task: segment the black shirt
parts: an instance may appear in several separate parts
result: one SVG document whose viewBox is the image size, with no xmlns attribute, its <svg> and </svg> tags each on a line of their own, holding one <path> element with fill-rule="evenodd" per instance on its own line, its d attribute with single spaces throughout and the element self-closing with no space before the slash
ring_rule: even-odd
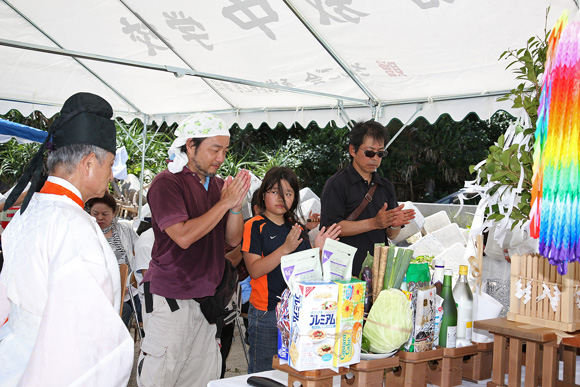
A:
<svg viewBox="0 0 580 387">
<path fill-rule="evenodd" d="M 269 255 L 285 243 L 287 237 L 291 230 L 291 226 L 287 224 L 279 225 L 275 224 L 264 215 L 257 215 L 246 222 L 244 226 L 244 232 L 241 251 L 247 252 L 264 257 Z M 280 299 L 279 298 L 287 287 L 279 263 L 279 265 L 267 274 L 255 279 L 250 282 L 252 289 L 250 301 L 256 309 L 264 311 L 274 311 Z M 309 240 L 307 234 L 302 236 L 303 240 L 294 252 L 302 251 L 312 248 Z"/>
<path fill-rule="evenodd" d="M 321 227 L 338 223 L 344 220 L 359 206 L 370 186 L 351 164 L 331 177 L 326 183 L 321 198 Z M 352 269 L 352 275 L 358 277 L 364 260 L 368 252 L 374 255 L 374 243 L 388 243 L 385 229 L 377 229 L 368 232 L 352 236 L 340 237 L 340 241 L 357 248 Z M 377 188 L 371 201 L 356 220 L 363 220 L 375 217 L 384 204 L 388 204 L 387 210 L 398 207 L 394 187 L 391 182 L 373 172 L 371 184 L 377 184 Z"/>
</svg>

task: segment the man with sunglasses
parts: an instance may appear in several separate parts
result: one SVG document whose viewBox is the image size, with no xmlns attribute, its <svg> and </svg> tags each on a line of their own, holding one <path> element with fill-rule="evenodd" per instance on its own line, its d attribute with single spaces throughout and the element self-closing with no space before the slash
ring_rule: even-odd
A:
<svg viewBox="0 0 580 387">
<path fill-rule="evenodd" d="M 387 142 L 388 136 L 386 128 L 377 121 L 357 122 L 351 131 L 349 145 L 349 153 L 351 157 L 351 165 L 338 172 L 327 181 L 323 190 L 321 201 L 321 226 L 329 226 L 337 222 L 341 227 L 340 241 L 357 248 L 352 268 L 352 274 L 358 277 L 363 262 L 368 252 L 373 254 L 375 242 L 388 244 L 387 237 L 393 239 L 399 234 L 401 227 L 409 223 L 415 216 L 414 210 L 404 210 L 402 205 L 398 205 L 393 185 L 389 180 L 378 175 L 376 171 L 387 152 L 384 148 Z M 361 205 L 365 200 L 367 205 Z"/>
</svg>

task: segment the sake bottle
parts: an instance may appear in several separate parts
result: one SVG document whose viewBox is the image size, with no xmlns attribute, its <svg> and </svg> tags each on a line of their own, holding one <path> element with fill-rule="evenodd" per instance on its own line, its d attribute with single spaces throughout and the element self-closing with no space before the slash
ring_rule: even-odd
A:
<svg viewBox="0 0 580 387">
<path fill-rule="evenodd" d="M 435 259 L 434 262 L 435 267 L 431 282 L 431 284 L 435 286 L 436 288 L 437 295 L 441 296 L 441 293 L 443 284 L 444 276 L 444 264 L 443 260 L 439 259 Z"/>
<path fill-rule="evenodd" d="M 467 280 L 468 267 L 462 264 L 459 268 L 459 278 L 453 290 L 453 296 L 457 306 L 457 344 L 461 346 L 471 345 L 473 320 L 472 316 L 473 312 L 473 296 Z"/>
<path fill-rule="evenodd" d="M 445 269 L 444 274 L 444 279 L 441 294 L 442 299 L 443 297 L 443 317 L 441 321 L 441 325 L 439 339 L 439 346 L 447 348 L 456 348 L 457 324 L 457 307 L 453 297 L 452 284 L 452 269 Z"/>
</svg>

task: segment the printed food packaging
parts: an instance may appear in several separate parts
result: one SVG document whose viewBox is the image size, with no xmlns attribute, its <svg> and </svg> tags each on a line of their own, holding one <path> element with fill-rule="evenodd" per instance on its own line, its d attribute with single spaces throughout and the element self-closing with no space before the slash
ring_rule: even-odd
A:
<svg viewBox="0 0 580 387">
<path fill-rule="evenodd" d="M 352 279 L 349 281 L 334 281 L 338 286 L 338 297 L 336 318 L 335 345 L 333 364 L 335 368 L 346 366 L 360 362 L 360 358 L 362 339 L 362 329 L 366 283 L 357 279 Z"/>
<path fill-rule="evenodd" d="M 299 371 L 304 371 L 325 368 L 333 368 L 338 293 L 339 285 L 335 283 L 311 282 L 295 282 L 293 291 L 292 304 L 290 315 L 291 324 L 290 343 L 288 350 L 288 359 L 290 366 Z"/>
</svg>

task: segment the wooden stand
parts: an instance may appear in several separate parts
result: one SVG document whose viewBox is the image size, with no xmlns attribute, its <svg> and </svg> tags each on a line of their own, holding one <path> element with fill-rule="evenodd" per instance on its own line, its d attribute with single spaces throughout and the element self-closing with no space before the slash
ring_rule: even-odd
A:
<svg viewBox="0 0 580 387">
<path fill-rule="evenodd" d="M 542 373 L 541 386 L 546 387 L 555 387 L 558 373 L 556 334 L 551 330 L 540 327 L 507 321 L 504 317 L 495 319 L 476 321 L 475 328 L 489 331 L 494 334 L 493 364 L 492 381 L 487 383 L 487 387 L 504 387 L 506 371 L 506 358 L 508 354 L 505 349 L 507 338 L 510 340 L 507 372 L 510 386 L 521 386 L 521 368 L 523 364 L 522 345 L 526 342 L 525 377 L 525 386 L 538 386 L 538 375 L 541 363 Z M 543 345 L 542 359 L 540 362 L 540 345 Z"/>
<path fill-rule="evenodd" d="M 329 369 L 325 369 L 306 371 L 298 371 L 286 364 L 281 365 L 277 356 L 274 356 L 272 364 L 273 368 L 288 373 L 288 387 L 293 387 L 295 381 L 299 382 L 302 387 L 333 387 L 333 376 L 344 375 L 349 372 L 348 368 L 340 367 L 338 373 Z"/>
<path fill-rule="evenodd" d="M 349 374 L 346 375 L 341 378 L 341 387 L 361 387 L 382 386 L 385 371 L 390 372 L 392 368 L 399 366 L 399 356 L 388 357 L 388 358 L 372 360 L 361 360 L 360 363 L 351 365 Z M 351 372 L 352 378 L 348 377 Z"/>
<path fill-rule="evenodd" d="M 392 387 L 412 387 L 427 386 L 427 370 L 429 361 L 440 360 L 443 358 L 443 348 L 429 351 L 416 353 L 399 351 L 399 368 L 391 372 L 386 372 L 385 385 Z"/>
<path fill-rule="evenodd" d="M 443 356 L 441 360 L 434 361 L 429 364 L 427 371 L 427 381 L 432 384 L 443 387 L 450 387 L 457 386 L 462 384 L 462 380 L 463 360 L 464 356 L 468 356 L 477 354 L 477 344 L 459 348 L 443 348 Z"/>
<path fill-rule="evenodd" d="M 472 381 L 478 381 L 491 378 L 492 374 L 493 344 L 493 341 L 489 343 L 476 343 L 477 347 L 477 354 L 470 356 L 465 356 L 463 359 L 463 378 Z"/>
</svg>

